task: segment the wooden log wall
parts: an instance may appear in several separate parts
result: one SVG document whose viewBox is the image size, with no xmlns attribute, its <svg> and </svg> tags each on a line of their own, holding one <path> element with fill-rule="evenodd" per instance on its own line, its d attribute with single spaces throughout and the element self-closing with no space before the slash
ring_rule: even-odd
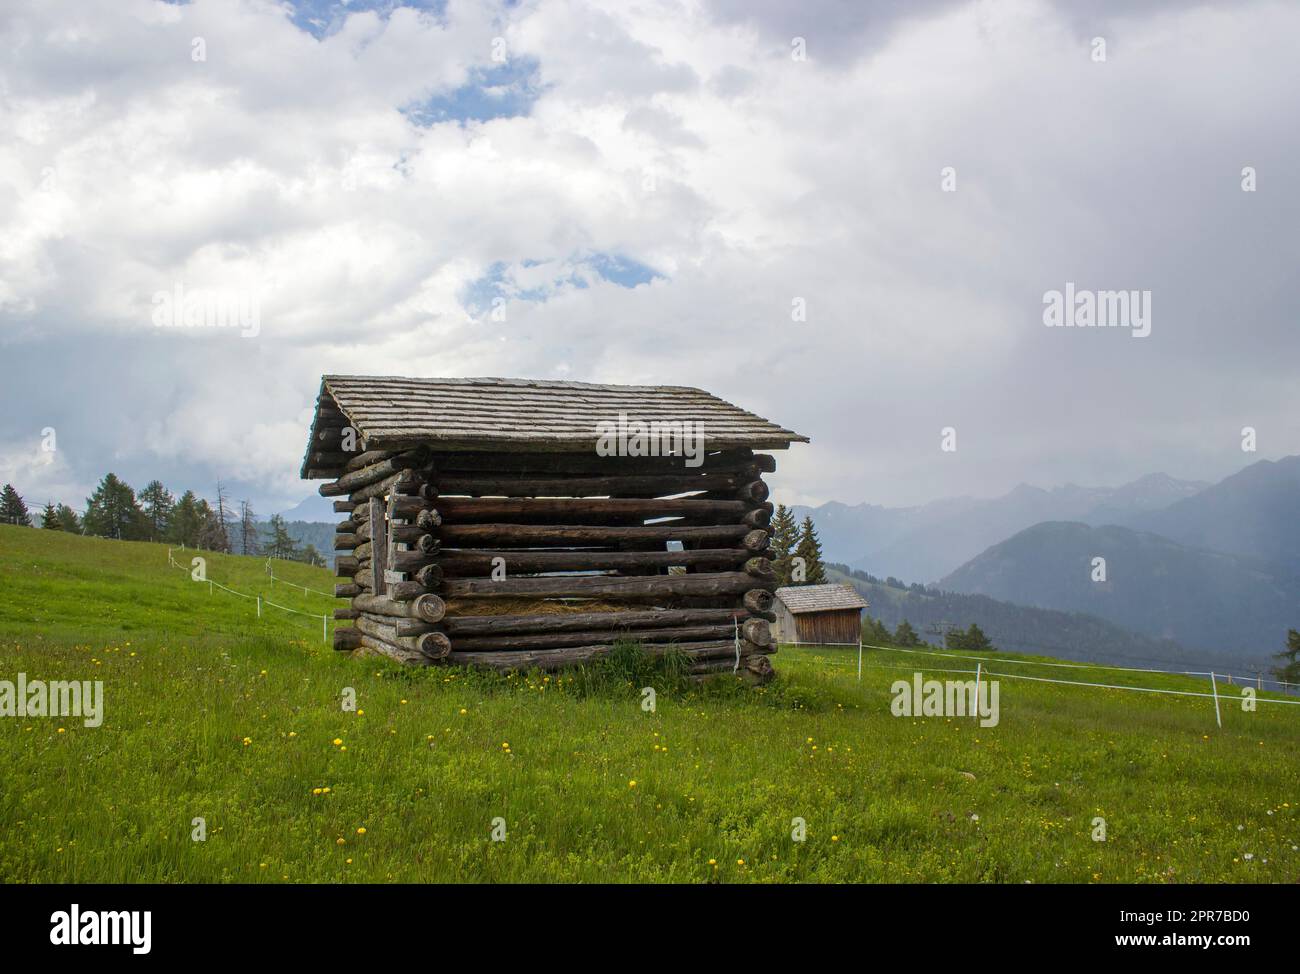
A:
<svg viewBox="0 0 1300 974">
<path fill-rule="evenodd" d="M 352 601 L 335 615 L 354 624 L 336 629 L 335 649 L 379 652 L 409 664 L 456 663 L 499 669 L 557 669 L 605 656 L 619 638 L 637 639 L 653 655 L 675 647 L 687 656 L 698 677 L 736 671 L 759 683 L 771 678 L 773 574 L 767 529 L 773 509 L 761 475 L 776 468 L 772 456 L 745 450 L 716 451 L 693 469 L 677 458 L 606 458 L 584 453 L 439 452 L 430 446 L 397 451 L 342 452 L 344 417 L 325 414 L 325 424 L 314 432 L 313 474 L 334 477 L 319 489 L 347 518 L 336 527 L 336 595 Z M 513 615 L 491 611 L 505 598 L 534 607 Z M 546 611 L 562 602 L 566 611 Z"/>
</svg>

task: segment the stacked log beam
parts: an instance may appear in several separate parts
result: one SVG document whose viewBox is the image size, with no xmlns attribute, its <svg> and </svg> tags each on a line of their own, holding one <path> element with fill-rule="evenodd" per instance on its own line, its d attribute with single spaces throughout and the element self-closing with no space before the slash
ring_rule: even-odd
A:
<svg viewBox="0 0 1300 974">
<path fill-rule="evenodd" d="M 337 594 L 352 601 L 335 616 L 355 623 L 336 632 L 336 649 L 380 653 L 411 664 L 456 663 L 500 669 L 557 669 L 602 657 L 621 639 L 633 639 L 655 656 L 675 647 L 690 659 L 692 673 L 701 677 L 729 672 L 760 681 L 770 678 L 772 599 L 776 576 L 768 559 L 772 508 L 762 474 L 775 469 L 772 457 L 743 449 L 714 452 L 699 467 L 686 467 L 681 458 L 607 458 L 588 453 L 441 453 L 430 447 L 342 454 L 340 428 L 324 426 L 312 435 L 319 464 L 333 463 L 334 479 L 319 489 L 346 518 L 335 533 Z M 563 611 L 502 615 L 488 610 L 503 599 L 564 603 Z M 449 613 L 446 601 L 456 599 L 460 609 Z"/>
</svg>

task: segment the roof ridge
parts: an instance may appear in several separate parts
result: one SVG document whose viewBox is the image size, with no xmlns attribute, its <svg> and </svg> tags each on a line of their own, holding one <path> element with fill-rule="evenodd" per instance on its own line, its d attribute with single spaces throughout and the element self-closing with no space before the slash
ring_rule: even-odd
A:
<svg viewBox="0 0 1300 974">
<path fill-rule="evenodd" d="M 676 455 L 684 450 L 787 449 L 792 442 L 808 442 L 808 438 L 703 389 L 690 386 L 654 386 L 590 383 L 571 380 L 386 376 L 332 373 L 323 375 L 311 426 L 311 439 L 302 468 L 303 478 L 326 477 L 332 467 L 314 468 L 310 461 L 320 434 L 325 427 L 352 426 L 364 450 L 405 449 L 419 444 L 443 450 L 575 452 L 591 451 L 611 436 L 624 437 L 676 437 L 665 452 Z"/>
</svg>

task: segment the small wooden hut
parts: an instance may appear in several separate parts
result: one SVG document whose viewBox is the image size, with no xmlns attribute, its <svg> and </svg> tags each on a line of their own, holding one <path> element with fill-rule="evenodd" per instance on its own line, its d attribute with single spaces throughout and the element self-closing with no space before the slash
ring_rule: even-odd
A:
<svg viewBox="0 0 1300 974">
<path fill-rule="evenodd" d="M 355 622 L 335 632 L 335 649 L 381 653 L 409 664 L 466 663 L 500 670 L 561 667 L 603 656 L 619 638 L 635 639 L 653 654 L 673 645 L 690 659 L 695 676 L 737 671 L 759 681 L 771 677 L 774 572 L 768 558 L 771 506 L 762 474 L 776 469 L 771 453 L 805 438 L 698 389 L 499 379 L 445 379 L 326 375 L 322 382 L 301 475 L 327 481 L 320 489 L 346 517 L 336 531 L 337 595 L 352 601 L 334 616 Z"/>
<path fill-rule="evenodd" d="M 868 602 L 848 584 L 815 584 L 777 588 L 774 608 L 778 639 L 788 643 L 831 644 L 857 644 L 860 639 L 862 610 L 868 607 Z"/>
</svg>

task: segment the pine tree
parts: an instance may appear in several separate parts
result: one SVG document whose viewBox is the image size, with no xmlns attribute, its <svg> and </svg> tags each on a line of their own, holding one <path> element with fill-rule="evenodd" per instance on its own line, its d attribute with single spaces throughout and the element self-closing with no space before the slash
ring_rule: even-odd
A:
<svg viewBox="0 0 1300 974">
<path fill-rule="evenodd" d="M 32 527 L 30 514 L 21 496 L 11 484 L 5 484 L 0 494 L 0 522 L 8 524 Z"/>
<path fill-rule="evenodd" d="M 314 546 L 308 543 L 299 556 L 299 560 L 314 566 L 325 566 L 325 560 Z"/>
<path fill-rule="evenodd" d="M 112 473 L 107 473 L 87 502 L 87 508 L 83 520 L 86 534 L 121 540 L 138 540 L 147 536 L 144 516 L 138 505 L 132 488 Z"/>
<path fill-rule="evenodd" d="M 1300 631 L 1289 629 L 1287 636 L 1287 647 L 1283 652 L 1276 654 L 1275 658 L 1287 661 L 1282 665 L 1273 669 L 1274 675 L 1281 681 L 1291 683 L 1300 683 Z"/>
<path fill-rule="evenodd" d="M 199 509 L 199 502 L 192 490 L 187 490 L 176 503 L 169 515 L 167 540 L 173 543 L 191 547 L 198 547 L 204 521 Z"/>
<path fill-rule="evenodd" d="M 862 636 L 864 643 L 874 646 L 889 646 L 894 645 L 894 638 L 881 620 L 865 615 L 862 626 Z"/>
<path fill-rule="evenodd" d="M 219 518 L 218 510 L 210 505 L 206 499 L 200 499 L 195 507 L 200 523 L 197 541 L 197 546 L 204 549 L 225 553 L 229 552 L 229 537 L 225 526 Z"/>
<path fill-rule="evenodd" d="M 777 575 L 777 586 L 787 586 L 791 584 L 791 558 L 798 539 L 798 532 L 792 512 L 782 503 L 777 508 L 771 523 L 770 557 Z"/>
<path fill-rule="evenodd" d="M 915 630 L 905 618 L 898 625 L 892 638 L 893 644 L 902 647 L 915 647 L 920 645 L 920 640 L 918 635 Z"/>
<path fill-rule="evenodd" d="M 798 542 L 795 549 L 795 557 L 803 560 L 804 576 L 802 580 L 793 579 L 793 584 L 821 584 L 827 581 L 824 565 L 822 559 L 822 550 L 815 526 L 810 516 L 806 516 L 803 521 Z"/>
<path fill-rule="evenodd" d="M 62 525 L 59 523 L 57 511 L 52 501 L 48 501 L 42 512 L 40 528 L 48 530 L 62 530 Z"/>
<path fill-rule="evenodd" d="M 968 652 L 987 652 L 995 649 L 990 640 L 977 624 L 971 623 L 966 631 L 956 630 L 947 635 L 947 648 Z"/>
<path fill-rule="evenodd" d="M 66 504 L 61 503 L 56 506 L 55 511 L 59 529 L 69 533 L 79 534 L 83 533 L 83 526 L 77 514 Z"/>
<path fill-rule="evenodd" d="M 297 544 L 289 534 L 284 519 L 277 514 L 271 517 L 269 524 L 271 536 L 265 548 L 265 552 L 269 557 L 283 559 L 294 559 L 297 554 Z"/>
<path fill-rule="evenodd" d="M 154 479 L 138 495 L 143 511 L 149 534 L 149 541 L 159 541 L 167 537 L 171 513 L 176 500 L 160 481 Z"/>
</svg>

